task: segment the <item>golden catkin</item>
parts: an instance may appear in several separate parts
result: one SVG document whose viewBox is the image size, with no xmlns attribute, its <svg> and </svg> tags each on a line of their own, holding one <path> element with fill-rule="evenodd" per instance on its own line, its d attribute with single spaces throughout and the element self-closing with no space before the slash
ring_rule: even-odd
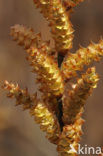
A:
<svg viewBox="0 0 103 156">
<path fill-rule="evenodd" d="M 84 65 L 88 65 L 94 61 L 99 61 L 103 55 L 103 40 L 101 39 L 98 44 L 91 43 L 87 48 L 83 48 L 81 47 L 75 54 L 71 54 L 69 53 L 66 57 L 63 63 L 62 64 L 61 70 L 64 76 L 64 79 L 69 79 L 73 77 L 74 76 L 76 76 L 77 72 L 77 71 L 81 71 L 83 69 Z"/>
<path fill-rule="evenodd" d="M 65 7 L 70 7 L 68 8 L 73 7 L 74 7 L 79 4 L 79 3 L 85 1 L 83 0 L 62 0 L 62 4 L 63 3 Z"/>
<path fill-rule="evenodd" d="M 67 125 L 63 127 L 63 130 L 59 138 L 59 139 L 57 147 L 57 151 L 59 152 L 59 156 L 77 156 L 77 153 L 76 153 L 78 150 L 78 144 L 80 140 L 80 138 L 82 134 L 82 128 L 83 120 L 80 118 L 78 118 L 75 122 L 74 124 Z M 71 146 L 74 147 L 74 148 L 76 152 L 72 151 L 71 150 Z"/>
<path fill-rule="evenodd" d="M 35 103 L 36 105 L 35 96 L 30 96 L 27 89 L 23 90 L 21 90 L 19 86 L 17 85 L 19 84 L 15 85 L 12 83 L 7 82 L 9 81 L 5 81 L 4 84 L 3 88 L 9 91 L 10 92 L 6 95 L 11 98 L 14 97 L 16 100 L 16 105 L 23 105 L 23 109 L 25 110 L 26 109 L 30 109 Z"/>
<path fill-rule="evenodd" d="M 24 110 L 25 109 L 29 109 L 32 116 L 33 115 L 35 117 L 35 121 L 40 124 L 40 128 L 47 133 L 47 137 L 52 143 L 56 144 L 57 141 L 59 137 L 60 133 L 59 123 L 58 122 L 56 117 L 52 112 L 47 106 L 48 106 L 50 105 L 45 105 L 45 103 L 38 100 L 36 94 L 34 96 L 30 97 L 30 96 L 27 91 L 28 90 L 21 90 L 18 85 L 14 85 L 13 83 L 8 83 L 10 82 L 5 81 L 5 83 L 3 87 L 5 89 L 9 90 L 9 92 L 7 96 L 11 98 L 14 97 L 16 98 L 16 105 L 23 105 Z"/>
<path fill-rule="evenodd" d="M 41 50 L 44 51 L 45 51 L 49 54 L 53 53 L 52 52 L 49 44 L 49 41 L 43 42 L 41 38 L 41 34 L 40 33 L 36 34 L 34 32 L 32 28 L 26 28 L 25 26 L 21 25 L 15 25 L 11 27 L 11 31 L 10 34 L 13 38 L 13 40 L 17 41 L 19 45 L 24 46 L 25 49 L 29 49 L 31 46 L 34 47 L 38 48 L 41 47 Z"/>
<path fill-rule="evenodd" d="M 53 35 L 53 39 L 54 39 L 57 52 L 59 52 L 64 55 L 64 54 L 68 52 L 68 50 L 72 48 L 73 32 L 74 31 L 72 27 L 72 25 L 70 21 L 67 12 L 66 14 L 66 10 L 64 6 L 63 6 L 61 1 L 59 0 L 41 0 L 37 1 L 39 0 L 34 0 L 34 2 L 36 5 L 36 6 L 40 8 L 42 13 L 47 19 L 50 23 L 49 26 L 51 26 L 51 31 Z"/>
<path fill-rule="evenodd" d="M 82 75 L 82 78 L 78 79 L 77 84 L 76 84 L 72 86 L 73 88 L 72 90 L 68 90 L 66 94 L 64 94 L 63 99 L 63 120 L 64 124 L 73 124 L 77 118 L 77 114 L 81 111 L 82 108 L 83 110 L 83 107 L 88 97 L 92 92 L 94 87 L 95 88 L 96 88 L 98 80 L 99 80 L 98 76 L 95 72 L 95 68 L 93 67 L 87 70 L 86 74 Z"/>
<path fill-rule="evenodd" d="M 48 104 L 46 104 L 42 101 L 40 101 L 38 100 L 36 107 L 35 106 L 33 110 L 32 108 L 31 114 L 33 115 L 36 122 L 36 123 L 40 124 L 40 127 L 42 131 L 46 132 L 47 135 L 46 136 L 50 141 L 51 142 L 55 144 L 57 144 L 59 137 L 60 133 L 60 129 L 58 121 L 56 117 L 50 109 L 49 107 L 48 109 Z"/>
<path fill-rule="evenodd" d="M 42 85 L 41 84 L 41 89 L 39 89 L 43 92 L 48 93 L 52 93 L 54 95 L 59 96 L 63 93 L 64 89 L 64 85 L 63 81 L 62 76 L 58 67 L 57 63 L 55 63 L 54 59 L 46 54 L 46 52 L 42 52 L 41 49 L 37 49 L 32 47 L 28 51 L 28 55 L 29 53 L 28 60 L 30 61 L 32 68 L 33 66 L 33 71 L 37 73 L 39 76 L 39 81 Z"/>
</svg>

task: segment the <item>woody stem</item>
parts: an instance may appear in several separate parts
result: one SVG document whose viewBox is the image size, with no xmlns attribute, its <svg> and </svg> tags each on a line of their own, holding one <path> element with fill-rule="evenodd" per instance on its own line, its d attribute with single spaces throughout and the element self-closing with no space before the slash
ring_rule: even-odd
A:
<svg viewBox="0 0 103 156">
<path fill-rule="evenodd" d="M 61 98 L 63 97 L 59 97 L 58 100 L 58 107 L 59 111 L 58 120 L 61 128 L 61 132 L 62 131 L 64 124 L 62 120 L 63 113 L 62 108 L 62 99 Z M 58 67 L 60 68 L 64 58 L 64 56 L 59 53 L 58 54 Z"/>
</svg>

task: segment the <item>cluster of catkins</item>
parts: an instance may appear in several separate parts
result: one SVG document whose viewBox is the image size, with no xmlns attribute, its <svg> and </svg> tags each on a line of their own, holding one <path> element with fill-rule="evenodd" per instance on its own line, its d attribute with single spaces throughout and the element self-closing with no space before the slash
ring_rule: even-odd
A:
<svg viewBox="0 0 103 156">
<path fill-rule="evenodd" d="M 70 49 L 72 48 L 73 33 L 74 31 L 71 23 L 69 17 L 72 12 L 71 10 L 79 3 L 83 0 L 34 0 L 35 6 L 40 9 L 40 11 L 47 20 L 51 29 L 51 33 L 53 38 L 55 42 L 55 47 L 52 49 L 50 46 L 50 41 L 42 41 L 40 33 L 36 34 L 34 33 L 33 29 L 24 27 L 23 25 L 16 25 L 11 28 L 11 35 L 16 42 L 20 45 L 24 47 L 27 53 L 27 59 L 30 63 L 33 72 L 37 74 L 36 83 L 39 83 L 39 91 L 41 91 L 42 95 L 39 99 L 38 97 L 38 93 L 32 94 L 34 95 L 29 95 L 28 89 L 21 90 L 17 83 L 17 85 L 7 82 L 6 80 L 3 87 L 8 90 L 9 90 L 8 97 L 16 97 L 16 105 L 22 105 L 24 109 L 30 110 L 30 114 L 34 117 L 35 121 L 40 125 L 41 130 L 46 132 L 46 136 L 50 142 L 57 145 L 57 150 L 60 156 L 73 156 L 78 155 L 72 151 L 70 145 L 72 145 L 78 151 L 78 144 L 80 140 L 80 136 L 82 135 L 82 129 L 81 127 L 84 121 L 81 117 L 87 99 L 91 94 L 94 88 L 96 88 L 99 79 L 98 75 L 95 70 L 95 67 L 88 68 L 86 72 L 84 70 L 84 65 L 88 66 L 94 61 L 99 61 L 103 55 L 103 40 L 101 39 L 98 44 L 91 43 L 87 48 L 80 47 L 80 49 L 75 53 L 70 53 Z M 77 74 L 79 70 L 79 75 Z"/>
</svg>

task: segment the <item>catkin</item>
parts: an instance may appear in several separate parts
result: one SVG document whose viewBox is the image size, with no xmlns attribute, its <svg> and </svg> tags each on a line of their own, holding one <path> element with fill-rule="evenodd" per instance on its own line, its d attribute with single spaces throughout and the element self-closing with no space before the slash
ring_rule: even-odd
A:
<svg viewBox="0 0 103 156">
<path fill-rule="evenodd" d="M 61 1 L 59 0 L 41 0 L 37 1 L 39 0 L 34 0 L 34 4 L 35 3 L 37 7 L 41 9 L 41 12 L 44 16 L 49 21 L 49 25 L 51 28 L 52 35 L 55 42 L 55 47 L 57 51 L 58 52 L 59 52 L 63 55 L 68 52 L 68 50 L 72 48 L 73 33 L 74 31 L 72 27 L 72 25 L 70 21 L 68 16 L 69 16 L 66 12 L 66 10 L 64 6 L 63 6 Z"/>
<path fill-rule="evenodd" d="M 81 71 L 83 69 L 84 65 L 88 65 L 94 61 L 98 61 L 102 58 L 103 54 L 103 40 L 101 39 L 98 44 L 91 43 L 87 48 L 85 48 L 81 47 L 76 53 L 72 54 L 69 53 L 65 58 L 62 64 L 61 70 L 64 76 L 64 79 L 71 79 L 72 77 L 77 75 L 77 71 Z"/>
<path fill-rule="evenodd" d="M 66 93 L 65 95 L 64 93 L 63 100 L 63 122 L 66 124 L 73 124 L 77 118 L 78 113 L 82 110 L 84 106 L 88 97 L 90 96 L 93 90 L 93 88 L 96 88 L 98 80 L 99 80 L 98 76 L 95 72 L 95 68 L 91 67 L 93 68 L 89 68 L 85 74 L 81 76 L 83 77 L 79 79 L 78 78 L 77 84 L 71 86 L 74 88 L 72 90 L 68 90 Z"/>
</svg>

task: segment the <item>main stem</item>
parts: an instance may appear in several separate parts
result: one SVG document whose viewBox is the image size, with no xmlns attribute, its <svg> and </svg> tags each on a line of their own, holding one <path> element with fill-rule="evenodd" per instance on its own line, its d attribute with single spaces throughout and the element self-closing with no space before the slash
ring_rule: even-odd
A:
<svg viewBox="0 0 103 156">
<path fill-rule="evenodd" d="M 62 120 L 63 113 L 62 108 L 62 99 L 61 98 L 63 97 L 59 97 L 58 100 L 58 105 L 59 113 L 58 118 L 61 130 L 62 132 L 64 124 Z M 58 54 L 58 67 L 60 68 L 64 58 L 64 56 L 59 53 Z"/>
</svg>

